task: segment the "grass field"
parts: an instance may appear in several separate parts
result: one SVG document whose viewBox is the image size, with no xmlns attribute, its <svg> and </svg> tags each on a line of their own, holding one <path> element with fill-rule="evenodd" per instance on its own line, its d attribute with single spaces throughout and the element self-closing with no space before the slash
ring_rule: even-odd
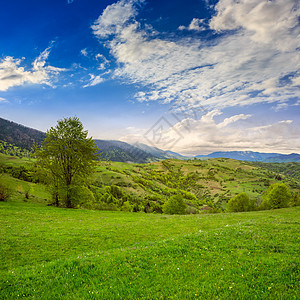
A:
<svg viewBox="0 0 300 300">
<path fill-rule="evenodd" d="M 299 299 L 300 265 L 299 249 L 300 235 L 300 207 L 269 211 L 227 214 L 174 216 L 154 214 L 76 210 L 49 207 L 44 204 L 16 202 L 0 203 L 0 259 L 1 263 L 0 278 L 0 299 L 26 298 L 31 299 L 218 299 Z"/>
</svg>

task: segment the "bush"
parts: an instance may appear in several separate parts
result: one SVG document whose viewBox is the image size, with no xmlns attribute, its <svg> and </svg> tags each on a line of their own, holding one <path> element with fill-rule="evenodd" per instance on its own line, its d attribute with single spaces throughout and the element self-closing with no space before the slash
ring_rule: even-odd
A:
<svg viewBox="0 0 300 300">
<path fill-rule="evenodd" d="M 296 206 L 300 206 L 300 198 L 299 194 L 295 192 L 293 195 L 291 202 L 291 206 L 293 207 Z"/>
<path fill-rule="evenodd" d="M 11 189 L 1 183 L 0 184 L 0 201 L 7 201 L 11 195 L 12 193 Z"/>
<path fill-rule="evenodd" d="M 254 202 L 250 200 L 249 196 L 245 193 L 240 193 L 230 200 L 229 201 L 227 205 L 227 210 L 230 212 L 241 212 L 254 210 Z"/>
<path fill-rule="evenodd" d="M 186 205 L 182 196 L 180 195 L 175 195 L 168 199 L 164 205 L 163 206 L 163 212 L 166 214 L 185 214 L 186 212 Z"/>
<path fill-rule="evenodd" d="M 125 201 L 122 206 L 121 209 L 122 211 L 131 212 L 133 208 L 132 207 L 132 206 L 129 201 Z"/>
<path fill-rule="evenodd" d="M 77 208 L 82 207 L 90 209 L 93 208 L 95 201 L 94 195 L 93 194 L 87 187 L 83 186 L 73 186 L 70 190 L 70 198 L 71 204 L 73 208 Z"/>
<path fill-rule="evenodd" d="M 269 187 L 264 194 L 262 203 L 260 207 L 262 209 L 274 209 L 288 207 L 292 197 L 291 193 L 288 188 L 284 183 L 277 183 L 269 186 Z"/>
</svg>

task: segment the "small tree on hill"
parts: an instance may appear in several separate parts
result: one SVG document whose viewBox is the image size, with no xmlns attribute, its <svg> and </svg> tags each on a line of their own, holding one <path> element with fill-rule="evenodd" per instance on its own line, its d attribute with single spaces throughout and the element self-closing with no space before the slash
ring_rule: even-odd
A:
<svg viewBox="0 0 300 300">
<path fill-rule="evenodd" d="M 250 200 L 249 196 L 245 193 L 240 193 L 230 200 L 229 201 L 227 205 L 227 210 L 230 212 L 241 212 L 254 210 L 254 202 Z"/>
<path fill-rule="evenodd" d="M 269 186 L 269 187 L 263 196 L 263 200 L 261 206 L 262 209 L 274 209 L 288 207 L 292 197 L 291 193 L 288 188 L 284 183 L 277 183 Z"/>
<path fill-rule="evenodd" d="M 292 199 L 291 200 L 291 206 L 300 206 L 300 198 L 299 193 L 295 192 L 293 195 Z"/>
<path fill-rule="evenodd" d="M 92 138 L 87 138 L 88 132 L 84 130 L 82 124 L 76 116 L 72 118 L 66 118 L 58 121 L 56 127 L 52 127 L 47 131 L 45 140 L 43 142 L 41 148 L 36 150 L 37 164 L 47 172 L 52 192 L 58 206 L 61 202 L 67 207 L 74 207 L 79 202 L 75 200 L 76 194 L 79 196 L 78 188 L 83 187 L 86 180 L 93 172 L 95 167 L 95 161 L 98 155 L 98 149 Z"/>
<path fill-rule="evenodd" d="M 173 196 L 168 199 L 163 206 L 163 212 L 166 214 L 184 214 L 186 213 L 186 209 L 187 207 L 182 196 L 183 195 L 178 194 L 178 195 Z"/>
</svg>

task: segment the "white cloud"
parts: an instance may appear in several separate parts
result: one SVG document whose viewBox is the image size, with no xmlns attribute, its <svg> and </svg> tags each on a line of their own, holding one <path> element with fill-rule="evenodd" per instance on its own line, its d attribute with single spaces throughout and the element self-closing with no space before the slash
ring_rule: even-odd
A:
<svg viewBox="0 0 300 300">
<path fill-rule="evenodd" d="M 1 60 L 0 61 L 0 91 L 5 91 L 12 87 L 27 84 L 45 84 L 51 86 L 54 79 L 58 76 L 60 72 L 65 71 L 65 69 L 61 68 L 54 67 L 46 64 L 46 60 L 47 60 L 50 52 L 50 48 L 47 48 L 36 58 L 32 64 L 31 70 L 26 70 L 21 65 L 23 59 L 16 59 L 12 57 L 8 56 Z"/>
<path fill-rule="evenodd" d="M 101 77 L 101 75 L 96 76 L 92 74 L 90 74 L 90 79 L 89 83 L 83 86 L 84 88 L 94 86 L 99 84 L 103 82 L 104 80 L 105 79 Z"/>
<path fill-rule="evenodd" d="M 83 56 L 87 57 L 88 53 L 86 48 L 82 49 L 80 52 Z"/>
<path fill-rule="evenodd" d="M 222 128 L 227 126 L 232 123 L 237 122 L 239 120 L 245 120 L 251 117 L 251 115 L 250 114 L 246 115 L 242 114 L 238 114 L 240 115 L 236 115 L 228 118 L 225 118 L 223 122 L 218 124 L 217 126 L 218 128 Z"/>
<path fill-rule="evenodd" d="M 107 60 L 105 56 L 99 53 L 95 56 L 95 57 L 100 64 L 99 63 L 98 70 L 102 70 L 106 69 L 109 65 L 109 61 Z"/>
<path fill-rule="evenodd" d="M 8 102 L 7 99 L 6 99 L 2 97 L 0 97 L 0 103 L 7 103 Z"/>
<path fill-rule="evenodd" d="M 145 29 L 148 24 L 144 25 L 137 20 L 138 8 L 141 1 L 128 1 L 122 0 L 107 7 L 92 27 L 95 35 L 101 39 L 109 37 L 105 44 L 110 50 L 118 65 L 113 74 L 115 78 L 120 78 L 129 83 L 139 84 L 143 86 L 144 92 L 136 92 L 136 98 L 140 101 L 161 101 L 165 102 L 176 101 L 184 105 L 191 104 L 198 104 L 221 108 L 230 106 L 245 105 L 262 102 L 284 102 L 292 98 L 300 97 L 299 80 L 300 58 L 297 48 L 299 39 L 299 25 L 297 17 L 300 11 L 295 1 L 289 0 L 266 1 L 256 0 L 246 1 L 220 0 L 216 7 L 216 14 L 210 21 L 210 29 L 218 32 L 232 30 L 223 35 L 217 35 L 210 41 L 201 41 L 201 38 L 165 38 L 159 37 Z M 195 28 L 201 23 L 195 18 L 190 25 Z M 291 80 L 282 80 L 288 76 Z"/>
<path fill-rule="evenodd" d="M 211 28 L 218 31 L 227 30 L 235 30 L 241 28 L 250 33 L 250 38 L 255 41 L 261 43 L 266 43 L 270 46 L 285 51 L 293 50 L 299 46 L 299 39 L 296 39 L 300 32 L 299 23 L 299 19 L 300 13 L 298 0 L 279 0 L 273 1 L 251 0 L 243 0 L 239 1 L 231 0 L 220 0 L 215 7 L 217 15 L 213 17 L 210 23 Z"/>
<path fill-rule="evenodd" d="M 92 27 L 96 35 L 103 37 L 107 37 L 108 35 L 115 34 L 116 32 L 120 33 L 126 23 L 134 17 L 137 13 L 135 6 L 136 5 L 143 2 L 142 0 L 133 0 L 125 1 L 127 0 L 122 0 L 118 2 L 108 6 L 99 17 L 98 19 Z"/>
<path fill-rule="evenodd" d="M 203 31 L 207 29 L 205 25 L 204 19 L 201 19 L 193 18 L 191 22 L 188 27 L 182 26 L 182 25 L 177 28 L 180 30 L 184 30 L 199 31 Z"/>
<path fill-rule="evenodd" d="M 191 119 L 185 119 L 170 127 L 158 132 L 163 138 L 150 141 L 144 138 L 145 134 L 136 133 L 129 134 L 121 139 L 131 143 L 140 142 L 147 143 L 151 145 L 165 150 L 171 150 L 182 154 L 189 155 L 207 154 L 216 151 L 227 151 L 238 150 L 245 151 L 250 149 L 254 151 L 267 152 L 278 152 L 282 153 L 299 152 L 300 140 L 297 130 L 293 125 L 292 120 L 284 120 L 273 124 L 258 126 L 253 125 L 249 122 L 243 122 L 243 120 L 249 119 L 251 115 L 234 115 L 218 123 L 216 122 L 215 117 L 221 115 L 220 110 L 214 110 L 205 114 L 199 120 Z M 170 149 L 165 141 L 175 140 L 179 141 Z M 180 133 L 181 137 L 177 134 Z"/>
<path fill-rule="evenodd" d="M 287 109 L 289 105 L 286 103 L 278 103 L 276 106 L 272 107 L 273 110 L 277 112 L 278 111 L 284 110 Z"/>
</svg>

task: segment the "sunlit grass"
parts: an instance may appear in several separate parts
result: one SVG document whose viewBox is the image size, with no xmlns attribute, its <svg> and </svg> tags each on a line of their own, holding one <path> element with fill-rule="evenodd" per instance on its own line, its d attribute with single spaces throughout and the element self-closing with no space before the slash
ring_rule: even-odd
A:
<svg viewBox="0 0 300 300">
<path fill-rule="evenodd" d="M 0 299 L 32 298 L 45 299 L 116 299 L 120 298 L 143 299 L 167 298 L 184 299 L 192 298 L 249 299 L 296 299 L 299 294 L 299 244 L 300 208 L 293 208 L 270 211 L 228 214 L 206 215 L 172 216 L 139 213 L 107 212 L 63 209 L 27 203 L 8 203 L 0 203 L 1 266 L 0 281 Z"/>
</svg>

